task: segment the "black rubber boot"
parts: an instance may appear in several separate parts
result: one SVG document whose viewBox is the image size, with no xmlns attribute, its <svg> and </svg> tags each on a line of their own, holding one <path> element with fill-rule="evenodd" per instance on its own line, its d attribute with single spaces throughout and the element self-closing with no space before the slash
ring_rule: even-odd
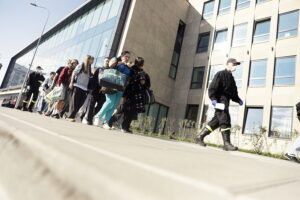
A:
<svg viewBox="0 0 300 200">
<path fill-rule="evenodd" d="M 23 102 L 22 109 L 22 111 L 28 111 L 27 104 L 28 103 Z"/>
<path fill-rule="evenodd" d="M 34 104 L 35 103 L 31 102 L 28 108 L 29 113 L 30 112 L 33 112 L 33 109 L 32 111 Z"/>
<path fill-rule="evenodd" d="M 239 149 L 231 144 L 230 135 L 230 131 L 228 130 L 223 132 L 222 131 L 222 136 L 224 144 L 223 150 L 224 149 L 226 151 L 236 151 Z"/>
<path fill-rule="evenodd" d="M 199 138 L 197 138 L 195 139 L 197 144 L 201 145 L 199 146 L 205 146 L 203 147 L 207 146 L 204 142 L 204 138 L 211 133 L 210 129 L 209 131 L 206 127 L 202 129 L 200 134 Z"/>
</svg>

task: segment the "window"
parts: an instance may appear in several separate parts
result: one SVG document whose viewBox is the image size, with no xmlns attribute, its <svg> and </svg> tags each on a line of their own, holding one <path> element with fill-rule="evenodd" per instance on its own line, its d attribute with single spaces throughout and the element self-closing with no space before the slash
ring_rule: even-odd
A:
<svg viewBox="0 0 300 200">
<path fill-rule="evenodd" d="M 262 123 L 263 117 L 263 108 L 261 107 L 248 107 L 246 111 L 246 119 L 244 131 L 245 134 L 260 134 L 261 132 Z"/>
<path fill-rule="evenodd" d="M 205 67 L 195 67 L 194 66 L 193 71 L 192 77 L 191 84 L 190 88 L 193 89 L 197 89 L 202 88 L 203 80 L 204 75 Z"/>
<path fill-rule="evenodd" d="M 269 136 L 273 137 L 284 138 L 286 139 L 291 138 L 292 128 L 292 127 L 293 107 L 273 107 L 272 110 L 271 121 L 271 125 L 270 129 Z"/>
<path fill-rule="evenodd" d="M 210 2 L 206 2 L 204 5 L 203 14 L 203 19 L 208 19 L 212 17 L 213 16 L 214 8 L 214 3 L 216 2 L 212 1 L 208 1 Z"/>
<path fill-rule="evenodd" d="M 227 39 L 227 29 L 225 30 L 221 30 L 216 32 L 215 40 L 214 45 L 214 50 L 224 49 L 226 47 Z"/>
<path fill-rule="evenodd" d="M 261 3 L 266 2 L 271 0 L 256 0 L 256 3 Z"/>
<path fill-rule="evenodd" d="M 179 62 L 180 54 L 183 40 L 185 28 L 185 25 L 181 20 L 178 27 L 178 29 L 175 44 L 175 45 L 172 58 L 169 74 L 170 77 L 174 79 L 176 78 L 177 70 Z"/>
<path fill-rule="evenodd" d="M 253 39 L 253 43 L 257 43 L 267 41 L 269 40 L 270 26 L 270 19 L 262 21 L 259 22 L 257 22 L 256 21 L 254 34 Z"/>
<path fill-rule="evenodd" d="M 298 11 L 294 11 L 292 12 L 286 13 L 279 15 L 279 16 L 278 35 L 276 36 L 279 38 L 285 38 L 289 37 L 296 36 L 298 32 L 298 23 L 299 13 Z"/>
<path fill-rule="evenodd" d="M 241 63 L 241 64 L 237 66 L 236 71 L 232 73 L 233 76 L 235 80 L 237 87 L 241 87 L 242 86 L 242 82 L 243 68 L 243 63 Z"/>
<path fill-rule="evenodd" d="M 191 120 L 193 121 L 197 121 L 197 120 L 199 105 L 187 105 L 187 109 L 185 119 Z"/>
<path fill-rule="evenodd" d="M 153 132 L 157 132 L 160 130 L 158 130 L 162 119 L 167 117 L 168 113 L 168 107 L 158 103 L 153 103 L 155 104 L 152 104 L 146 108 L 146 112 L 147 116 L 150 116 L 154 118 L 153 128 Z"/>
<path fill-rule="evenodd" d="M 266 80 L 266 74 L 267 64 L 267 60 L 255 60 L 257 61 L 252 61 L 251 64 L 250 75 L 249 82 L 249 86 L 265 86 Z"/>
<path fill-rule="evenodd" d="M 276 61 L 275 72 L 275 76 L 274 85 L 294 85 L 295 83 L 295 65 L 296 57 L 294 56 L 290 56 L 292 57 L 287 57 L 277 58 Z"/>
<path fill-rule="evenodd" d="M 242 25 L 238 25 L 234 26 L 234 30 L 232 42 L 232 47 L 241 46 L 246 44 L 247 30 L 247 24 L 240 24 Z"/>
<path fill-rule="evenodd" d="M 212 67 L 211 65 L 209 79 L 209 84 L 208 85 L 211 83 L 216 73 L 220 71 L 225 69 L 223 65 L 213 65 Z"/>
<path fill-rule="evenodd" d="M 222 14 L 229 13 L 231 8 L 231 0 L 220 0 L 219 13 L 220 14 Z"/>
<path fill-rule="evenodd" d="M 247 7 L 249 7 L 250 3 L 250 0 L 237 0 L 236 10 L 237 8 L 237 10 L 240 9 Z"/>
<path fill-rule="evenodd" d="M 231 119 L 231 124 L 233 128 L 238 125 L 238 118 L 239 106 L 229 106 L 229 111 Z"/>
<path fill-rule="evenodd" d="M 206 52 L 208 49 L 209 44 L 210 32 L 206 32 L 208 33 L 203 33 L 199 34 L 197 49 L 196 53 Z"/>
</svg>

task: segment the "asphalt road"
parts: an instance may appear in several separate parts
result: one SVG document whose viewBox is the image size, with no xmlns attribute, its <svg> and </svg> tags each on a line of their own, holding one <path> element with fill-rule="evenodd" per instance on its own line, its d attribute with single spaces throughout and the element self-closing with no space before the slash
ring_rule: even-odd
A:
<svg viewBox="0 0 300 200">
<path fill-rule="evenodd" d="M 74 183 L 78 180 L 77 189 L 94 196 L 101 192 L 105 197 L 98 199 L 182 199 L 217 199 L 242 199 L 281 200 L 285 199 L 294 200 L 300 200 L 300 165 L 286 161 L 238 152 L 227 152 L 214 148 L 205 148 L 194 144 L 160 139 L 139 135 L 124 134 L 118 131 L 108 131 L 101 128 L 49 118 L 36 114 L 10 109 L 0 108 L 0 122 L 10 130 L 21 132 L 39 142 L 59 153 L 52 157 L 44 158 L 51 165 L 59 167 L 62 176 L 70 177 Z M 58 164 L 60 157 L 70 158 L 79 165 L 68 168 Z M 94 186 L 98 190 L 92 190 Z"/>
</svg>

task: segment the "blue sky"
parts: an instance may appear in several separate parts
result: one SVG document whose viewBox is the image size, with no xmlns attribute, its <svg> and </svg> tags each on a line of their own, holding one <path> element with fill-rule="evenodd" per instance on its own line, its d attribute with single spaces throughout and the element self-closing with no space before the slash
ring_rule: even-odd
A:
<svg viewBox="0 0 300 200">
<path fill-rule="evenodd" d="M 11 57 L 13 56 L 34 40 L 39 37 L 44 23 L 46 18 L 46 11 L 38 8 L 33 7 L 29 4 L 32 2 L 48 8 L 51 12 L 48 24 L 46 31 L 50 28 L 66 15 L 86 1 L 87 0 L 0 0 L 0 62 L 3 66 L 0 72 L 0 85 L 1 85 L 6 69 L 9 63 Z"/>
</svg>

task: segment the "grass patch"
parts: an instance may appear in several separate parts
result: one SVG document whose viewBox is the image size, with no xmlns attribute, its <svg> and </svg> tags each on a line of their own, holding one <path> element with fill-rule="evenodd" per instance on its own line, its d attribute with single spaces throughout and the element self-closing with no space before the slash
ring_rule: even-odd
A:
<svg viewBox="0 0 300 200">
<path fill-rule="evenodd" d="M 287 160 L 284 155 L 285 154 L 275 154 L 263 152 L 259 153 L 255 152 L 257 151 L 245 149 L 239 148 L 238 151 L 242 152 L 247 153 L 269 157 L 278 159 Z M 186 138 L 179 137 L 171 135 L 171 136 L 164 135 L 160 135 L 156 133 L 146 133 L 145 135 L 149 135 L 159 138 L 168 139 L 174 140 L 187 142 L 191 143 L 195 143 L 195 141 L 194 139 Z M 217 148 L 223 148 L 223 145 L 221 145 L 210 143 L 205 143 L 209 146 Z M 143 133 L 139 133 L 137 134 L 141 134 L 144 135 Z M 138 132 L 134 132 L 136 133 Z"/>
</svg>

